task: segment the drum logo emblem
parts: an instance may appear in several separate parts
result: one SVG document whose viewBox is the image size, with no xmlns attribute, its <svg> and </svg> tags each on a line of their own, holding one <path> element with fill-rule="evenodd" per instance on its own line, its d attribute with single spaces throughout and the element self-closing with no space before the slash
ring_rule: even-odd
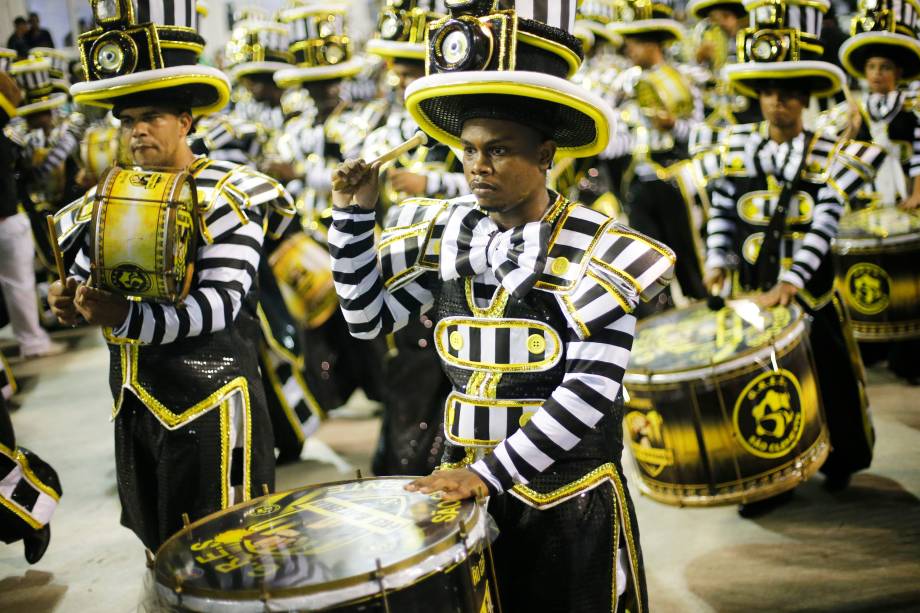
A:
<svg viewBox="0 0 920 613">
<path fill-rule="evenodd" d="M 648 411 L 631 411 L 624 416 L 624 427 L 629 438 L 630 447 L 636 461 L 649 476 L 656 477 L 666 468 L 674 463 L 673 451 L 667 447 L 665 440 L 662 415 L 655 410 Z"/>
<path fill-rule="evenodd" d="M 741 446 L 754 456 L 771 459 L 783 457 L 795 449 L 803 433 L 805 425 L 801 403 L 802 393 L 799 382 L 793 373 L 786 370 L 764 372 L 746 385 L 735 404 L 733 414 L 733 426 Z"/>
<path fill-rule="evenodd" d="M 138 266 L 133 264 L 119 264 L 111 273 L 111 282 L 113 287 L 122 291 L 133 294 L 140 294 L 149 290 L 151 286 L 151 281 L 149 275 L 142 269 Z"/>
<path fill-rule="evenodd" d="M 134 173 L 129 176 L 129 180 L 132 185 L 149 190 L 154 189 L 161 179 L 161 175 L 157 173 Z"/>
<path fill-rule="evenodd" d="M 846 275 L 844 283 L 846 292 L 851 306 L 861 313 L 870 315 L 879 313 L 889 307 L 890 299 L 891 279 L 884 269 L 872 263 L 862 262 L 850 267 Z"/>
</svg>

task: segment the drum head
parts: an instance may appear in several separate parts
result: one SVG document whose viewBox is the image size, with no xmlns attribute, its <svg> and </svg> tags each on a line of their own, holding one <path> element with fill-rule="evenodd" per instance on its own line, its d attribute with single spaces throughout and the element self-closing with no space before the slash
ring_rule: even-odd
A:
<svg viewBox="0 0 920 613">
<path fill-rule="evenodd" d="M 705 303 L 698 303 L 682 309 L 675 309 L 640 321 L 633 347 L 629 367 L 630 373 L 667 373 L 690 372 L 726 363 L 782 341 L 801 323 L 802 311 L 797 305 L 762 310 L 751 300 L 729 300 L 726 307 L 719 311 L 711 311 Z"/>
<path fill-rule="evenodd" d="M 485 514 L 474 501 L 446 503 L 427 495 L 404 491 L 407 478 L 377 478 L 312 486 L 258 498 L 195 522 L 168 540 L 157 554 L 153 571 L 158 597 L 192 610 L 248 610 L 246 602 L 262 606 L 261 598 L 270 597 L 271 603 L 306 610 L 329 607 L 378 594 L 382 577 L 387 589 L 392 591 L 463 560 L 468 550 L 485 537 Z"/>
<path fill-rule="evenodd" d="M 892 207 L 865 209 L 850 213 L 841 218 L 838 235 L 838 239 L 886 239 L 909 236 L 915 239 L 920 237 L 920 214 L 913 211 L 908 212 Z"/>
</svg>

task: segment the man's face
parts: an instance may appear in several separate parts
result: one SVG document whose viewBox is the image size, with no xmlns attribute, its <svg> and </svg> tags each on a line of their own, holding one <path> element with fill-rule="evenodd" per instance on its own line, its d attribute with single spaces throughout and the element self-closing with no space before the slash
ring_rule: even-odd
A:
<svg viewBox="0 0 920 613">
<path fill-rule="evenodd" d="M 411 83 L 425 75 L 425 69 L 423 64 L 419 63 L 394 62 L 390 70 L 396 78 L 397 82 L 397 93 L 401 99 L 405 91 Z"/>
<path fill-rule="evenodd" d="M 21 22 L 15 26 L 15 28 L 17 35 L 22 36 L 26 34 L 29 31 L 30 27 L 28 22 Z"/>
<path fill-rule="evenodd" d="M 732 11 L 721 8 L 713 8 L 708 15 L 708 21 L 719 28 L 729 36 L 735 36 L 741 27 L 738 16 Z"/>
<path fill-rule="evenodd" d="M 762 113 L 765 119 L 773 125 L 780 128 L 790 128 L 799 123 L 809 95 L 801 91 L 773 87 L 764 89 L 758 94 Z"/>
<path fill-rule="evenodd" d="M 338 80 L 325 80 L 321 81 L 309 82 L 304 83 L 304 87 L 312 98 L 318 110 L 322 114 L 329 113 L 339 104 L 340 100 L 341 82 Z"/>
<path fill-rule="evenodd" d="M 36 30 L 40 27 L 40 23 L 38 15 L 30 15 L 28 21 L 29 25 L 32 29 Z"/>
<path fill-rule="evenodd" d="M 901 76 L 902 70 L 893 60 L 883 57 L 871 57 L 866 61 L 865 72 L 867 82 L 872 93 L 888 93 L 894 91 Z"/>
<path fill-rule="evenodd" d="M 246 76 L 242 76 L 240 80 L 242 84 L 250 93 L 257 102 L 265 103 L 273 101 L 274 86 L 264 81 Z"/>
<path fill-rule="evenodd" d="M 47 133 L 50 132 L 53 126 L 53 116 L 51 111 L 48 110 L 30 114 L 26 116 L 26 122 L 30 130 L 34 130 L 41 129 Z"/>
<path fill-rule="evenodd" d="M 654 65 L 658 55 L 659 44 L 652 41 L 648 41 L 628 36 L 624 37 L 624 48 L 625 54 L 631 63 L 642 68 L 648 68 Z"/>
<path fill-rule="evenodd" d="M 145 167 L 178 167 L 177 155 L 192 125 L 192 117 L 187 113 L 176 114 L 172 111 L 150 106 L 124 109 L 119 116 L 123 138 L 127 142 L 135 163 Z"/>
<path fill-rule="evenodd" d="M 465 122 L 461 135 L 461 143 L 463 147 L 463 165 L 465 177 L 480 207 L 487 212 L 500 212 L 510 210 L 527 200 L 535 191 L 546 189 L 546 174 L 555 152 L 555 143 L 543 139 L 535 130 L 511 121 L 494 119 L 472 119 Z"/>
</svg>

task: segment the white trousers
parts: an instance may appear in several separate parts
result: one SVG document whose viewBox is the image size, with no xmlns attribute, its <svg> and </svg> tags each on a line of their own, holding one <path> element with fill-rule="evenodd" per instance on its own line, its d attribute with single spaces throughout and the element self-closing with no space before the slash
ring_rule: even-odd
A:
<svg viewBox="0 0 920 613">
<path fill-rule="evenodd" d="M 13 216 L 0 220 L 0 286 L 6 305 L 14 335 L 20 346 L 21 355 L 41 353 L 50 346 L 51 340 L 45 330 L 40 326 L 34 269 L 35 249 L 29 221 L 25 213 L 19 213 Z"/>
</svg>

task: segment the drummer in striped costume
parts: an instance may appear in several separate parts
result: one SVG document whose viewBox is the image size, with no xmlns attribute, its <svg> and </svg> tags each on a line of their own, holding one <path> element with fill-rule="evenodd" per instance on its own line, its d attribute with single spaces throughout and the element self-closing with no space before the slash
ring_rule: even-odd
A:
<svg viewBox="0 0 920 613">
<path fill-rule="evenodd" d="M 814 317 L 810 334 L 833 450 L 822 468 L 832 489 L 846 486 L 852 473 L 870 465 L 874 440 L 864 389 L 864 374 L 848 324 L 848 316 L 833 288 L 834 272 L 829 249 L 845 204 L 872 178 L 885 155 L 880 148 L 869 143 L 839 139 L 827 133 L 815 134 L 803 128 L 802 115 L 811 95 L 829 95 L 839 90 L 845 78 L 837 67 L 819 60 L 821 47 L 815 30 L 805 29 L 821 23 L 820 10 L 827 7 L 809 0 L 800 4 L 793 0 L 782 3 L 780 12 L 751 11 L 752 28 L 746 32 L 741 62 L 727 67 L 727 75 L 739 92 L 759 99 L 766 122 L 734 126 L 727 132 L 721 152 L 704 165 L 713 171 L 709 178 L 712 206 L 708 227 L 706 286 L 719 291 L 727 281 L 736 292 L 763 292 L 757 301 L 765 307 L 797 301 Z M 780 501 L 775 499 L 742 507 L 742 515 L 756 515 Z M 778 36 L 792 47 L 785 57 L 771 42 Z M 783 23 L 799 23 L 803 30 L 785 30 Z"/>
<path fill-rule="evenodd" d="M 110 385 L 114 399 L 116 465 L 123 524 L 133 530 L 147 547 L 154 550 L 182 525 L 183 513 L 194 519 L 247 499 L 274 485 L 273 438 L 258 366 L 257 273 L 264 243 L 281 236 L 293 215 L 291 199 L 277 183 L 252 169 L 193 155 L 185 141 L 194 116 L 223 108 L 229 97 L 229 84 L 222 72 L 196 63 L 203 44 L 195 29 L 195 13 L 163 11 L 175 3 L 141 0 L 137 2 L 93 3 L 97 27 L 78 39 L 88 80 L 71 88 L 77 102 L 112 107 L 138 166 L 186 170 L 195 180 L 199 217 L 195 268 L 189 294 L 176 305 L 143 300 L 129 301 L 121 295 L 86 285 L 93 265 L 90 258 L 99 240 L 118 240 L 89 230 L 93 202 L 109 195 L 92 190 L 56 215 L 57 232 L 63 246 L 74 242 L 82 246 L 67 282 L 52 285 L 51 305 L 62 324 L 73 324 L 82 318 L 92 325 L 102 325 L 111 355 Z M 155 56 L 137 58 L 138 71 L 110 46 L 121 40 L 114 30 L 136 37 L 156 33 L 155 41 L 183 40 L 185 45 L 154 47 Z M 141 15 L 155 16 L 157 22 L 140 22 Z"/>
<path fill-rule="evenodd" d="M 8 401 L 16 389 L 16 382 L 6 360 L 0 354 L 0 540 L 7 543 L 24 540 L 26 561 L 34 564 L 41 558 L 48 546 L 50 538 L 50 519 L 62 492 L 58 477 L 53 468 L 25 447 L 18 447 L 10 418 Z M 14 168 L 17 147 L 4 133 L 0 133 L 0 231 L 0 245 L 4 256 L 0 268 L 4 282 L 3 293 L 18 303 L 7 304 L 17 338 L 30 330 L 42 334 L 46 343 L 51 341 L 39 326 L 35 298 L 32 244 L 27 232 L 28 222 L 16 210 L 18 199 Z M 0 130 L 14 116 L 21 94 L 12 78 L 5 71 L 5 50 L 0 48 Z"/>
<path fill-rule="evenodd" d="M 600 98 L 564 79 L 581 63 L 579 45 L 571 33 L 576 3 L 529 2 L 514 12 L 499 12 L 492 2 L 453 3 L 451 18 L 429 27 L 428 75 L 407 88 L 405 105 L 424 131 L 463 152 L 463 165 L 473 195 L 450 200 L 414 199 L 391 210 L 381 240 L 375 249 L 374 224 L 378 190 L 377 167 L 349 159 L 333 175 L 338 183 L 330 242 L 337 293 L 352 334 L 367 339 L 398 329 L 422 312 L 432 314 L 435 346 L 453 388 L 445 408 L 444 433 L 449 443 L 441 470 L 414 482 L 409 488 L 426 492 L 442 491 L 448 500 L 487 494 L 501 533 L 494 546 L 501 597 L 516 609 L 549 612 L 647 610 L 637 527 L 619 463 L 622 448 L 620 386 L 635 329 L 634 307 L 661 291 L 672 273 L 674 256 L 667 248 L 597 212 L 546 190 L 546 175 L 555 155 L 597 155 L 607 144 L 613 116 Z M 464 27 L 475 19 L 506 53 L 514 53 L 516 70 L 506 70 L 508 55 L 485 56 L 479 28 Z"/>
</svg>

